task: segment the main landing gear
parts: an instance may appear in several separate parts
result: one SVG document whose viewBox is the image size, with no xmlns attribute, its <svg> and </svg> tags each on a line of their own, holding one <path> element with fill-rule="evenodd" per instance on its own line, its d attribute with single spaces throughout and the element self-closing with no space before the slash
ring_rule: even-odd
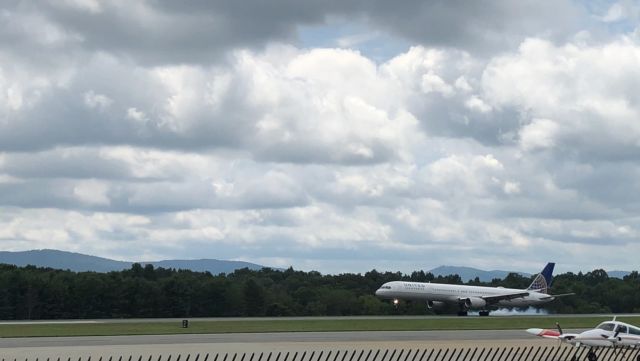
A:
<svg viewBox="0 0 640 361">
<path fill-rule="evenodd" d="M 479 311 L 479 316 L 483 316 L 484 317 L 489 316 L 490 311 L 488 310 L 481 310 L 483 311 Z M 467 316 L 468 314 L 469 313 L 465 310 L 461 310 L 456 314 L 459 316 Z"/>
</svg>

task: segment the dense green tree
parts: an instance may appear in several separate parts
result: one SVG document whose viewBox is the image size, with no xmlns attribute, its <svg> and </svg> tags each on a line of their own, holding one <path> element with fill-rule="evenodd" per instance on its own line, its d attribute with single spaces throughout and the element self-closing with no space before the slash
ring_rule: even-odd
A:
<svg viewBox="0 0 640 361">
<path fill-rule="evenodd" d="M 244 298 L 245 310 L 244 314 L 250 316 L 263 316 L 265 309 L 265 292 L 262 286 L 258 285 L 258 283 L 252 278 L 245 281 L 244 288 Z"/>
<path fill-rule="evenodd" d="M 323 275 L 318 272 L 302 272 L 290 268 L 282 271 L 267 268 L 257 271 L 242 269 L 230 274 L 213 275 L 209 273 L 159 268 L 147 265 L 134 264 L 131 269 L 110 273 L 74 272 L 29 266 L 23 267 L 0 265 L 0 319 L 35 319 L 220 316 L 371 315 L 452 313 L 456 311 L 456 305 L 448 305 L 440 310 L 428 310 L 425 302 L 403 302 L 397 307 L 374 296 L 375 290 L 383 283 L 396 280 L 464 284 L 458 275 L 434 277 L 431 273 L 417 271 L 407 275 L 397 272 L 380 272 L 375 270 L 362 274 Z M 552 294 L 575 292 L 575 296 L 560 298 L 544 306 L 548 311 L 559 313 L 640 312 L 640 276 L 636 271 L 621 279 L 611 278 L 601 269 L 583 274 L 566 273 L 555 277 Z M 475 279 L 466 284 L 526 288 L 533 279 L 512 273 L 502 280 L 493 280 L 487 283 Z"/>
</svg>

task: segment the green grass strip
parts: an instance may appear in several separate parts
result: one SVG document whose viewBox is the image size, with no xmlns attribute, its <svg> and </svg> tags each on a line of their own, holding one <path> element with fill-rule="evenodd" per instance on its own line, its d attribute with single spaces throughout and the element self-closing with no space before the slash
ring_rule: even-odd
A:
<svg viewBox="0 0 640 361">
<path fill-rule="evenodd" d="M 608 317 L 564 317 L 544 316 L 526 317 L 513 316 L 509 317 L 476 317 L 407 319 L 399 318 L 377 319 L 325 319 L 267 320 L 222 320 L 210 321 L 191 319 L 188 328 L 181 328 L 181 321 L 145 322 L 123 322 L 38 324 L 0 324 L 0 337 L 84 336 L 131 335 L 188 334 L 198 334 L 268 332 L 312 332 L 345 331 L 401 331 L 505 329 L 554 328 L 557 320 L 564 329 L 577 328 L 591 328 L 604 321 L 612 319 Z M 619 321 L 640 325 L 640 316 L 638 317 L 619 317 Z"/>
</svg>

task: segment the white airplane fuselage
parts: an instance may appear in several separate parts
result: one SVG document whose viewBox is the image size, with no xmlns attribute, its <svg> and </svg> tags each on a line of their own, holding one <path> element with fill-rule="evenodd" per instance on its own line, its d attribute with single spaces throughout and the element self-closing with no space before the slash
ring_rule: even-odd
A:
<svg viewBox="0 0 640 361">
<path fill-rule="evenodd" d="M 619 346 L 629 346 L 636 347 L 640 346 L 640 334 L 631 334 L 627 331 L 617 333 L 613 331 L 598 329 L 591 329 L 593 330 L 588 330 L 581 333 L 567 343 L 577 345 L 581 345 L 595 347 L 609 347 L 614 345 Z"/>
<path fill-rule="evenodd" d="M 451 303 L 459 303 L 469 299 L 469 309 L 485 309 L 488 304 L 485 300 L 485 297 L 491 297 L 521 293 L 526 293 L 526 295 L 510 299 L 500 300 L 489 305 L 493 306 L 514 307 L 522 307 L 542 305 L 553 300 L 555 298 L 547 294 L 528 290 L 494 287 L 474 286 L 432 283 L 409 282 L 401 281 L 393 281 L 384 284 L 375 292 L 376 296 L 385 299 L 396 299 L 416 301 L 431 301 Z"/>
<path fill-rule="evenodd" d="M 535 328 L 528 329 L 527 332 L 535 335 L 541 337 L 553 339 L 558 339 L 571 345 L 593 347 L 610 347 L 614 346 L 633 347 L 640 347 L 640 328 L 626 323 L 613 320 L 601 323 L 596 328 L 587 330 L 580 333 L 566 333 L 562 334 L 558 331 Z"/>
</svg>

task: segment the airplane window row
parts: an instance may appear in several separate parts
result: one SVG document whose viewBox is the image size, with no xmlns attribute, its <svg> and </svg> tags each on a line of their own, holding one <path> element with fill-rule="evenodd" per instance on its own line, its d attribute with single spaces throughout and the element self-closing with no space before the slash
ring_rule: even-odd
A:
<svg viewBox="0 0 640 361">
<path fill-rule="evenodd" d="M 628 327 L 624 325 L 619 325 L 616 329 L 616 324 L 610 323 L 604 323 L 600 325 L 596 328 L 601 329 L 607 331 L 612 331 L 616 330 L 616 332 L 623 333 L 623 334 L 627 333 L 629 334 L 640 335 L 640 329 L 632 327 Z"/>
<path fill-rule="evenodd" d="M 629 327 L 629 333 L 632 334 L 636 335 L 640 335 L 640 329 L 635 328 L 631 327 Z"/>
<path fill-rule="evenodd" d="M 408 288 L 425 288 L 425 285 L 420 284 L 416 284 L 406 283 L 403 285 Z"/>
</svg>

